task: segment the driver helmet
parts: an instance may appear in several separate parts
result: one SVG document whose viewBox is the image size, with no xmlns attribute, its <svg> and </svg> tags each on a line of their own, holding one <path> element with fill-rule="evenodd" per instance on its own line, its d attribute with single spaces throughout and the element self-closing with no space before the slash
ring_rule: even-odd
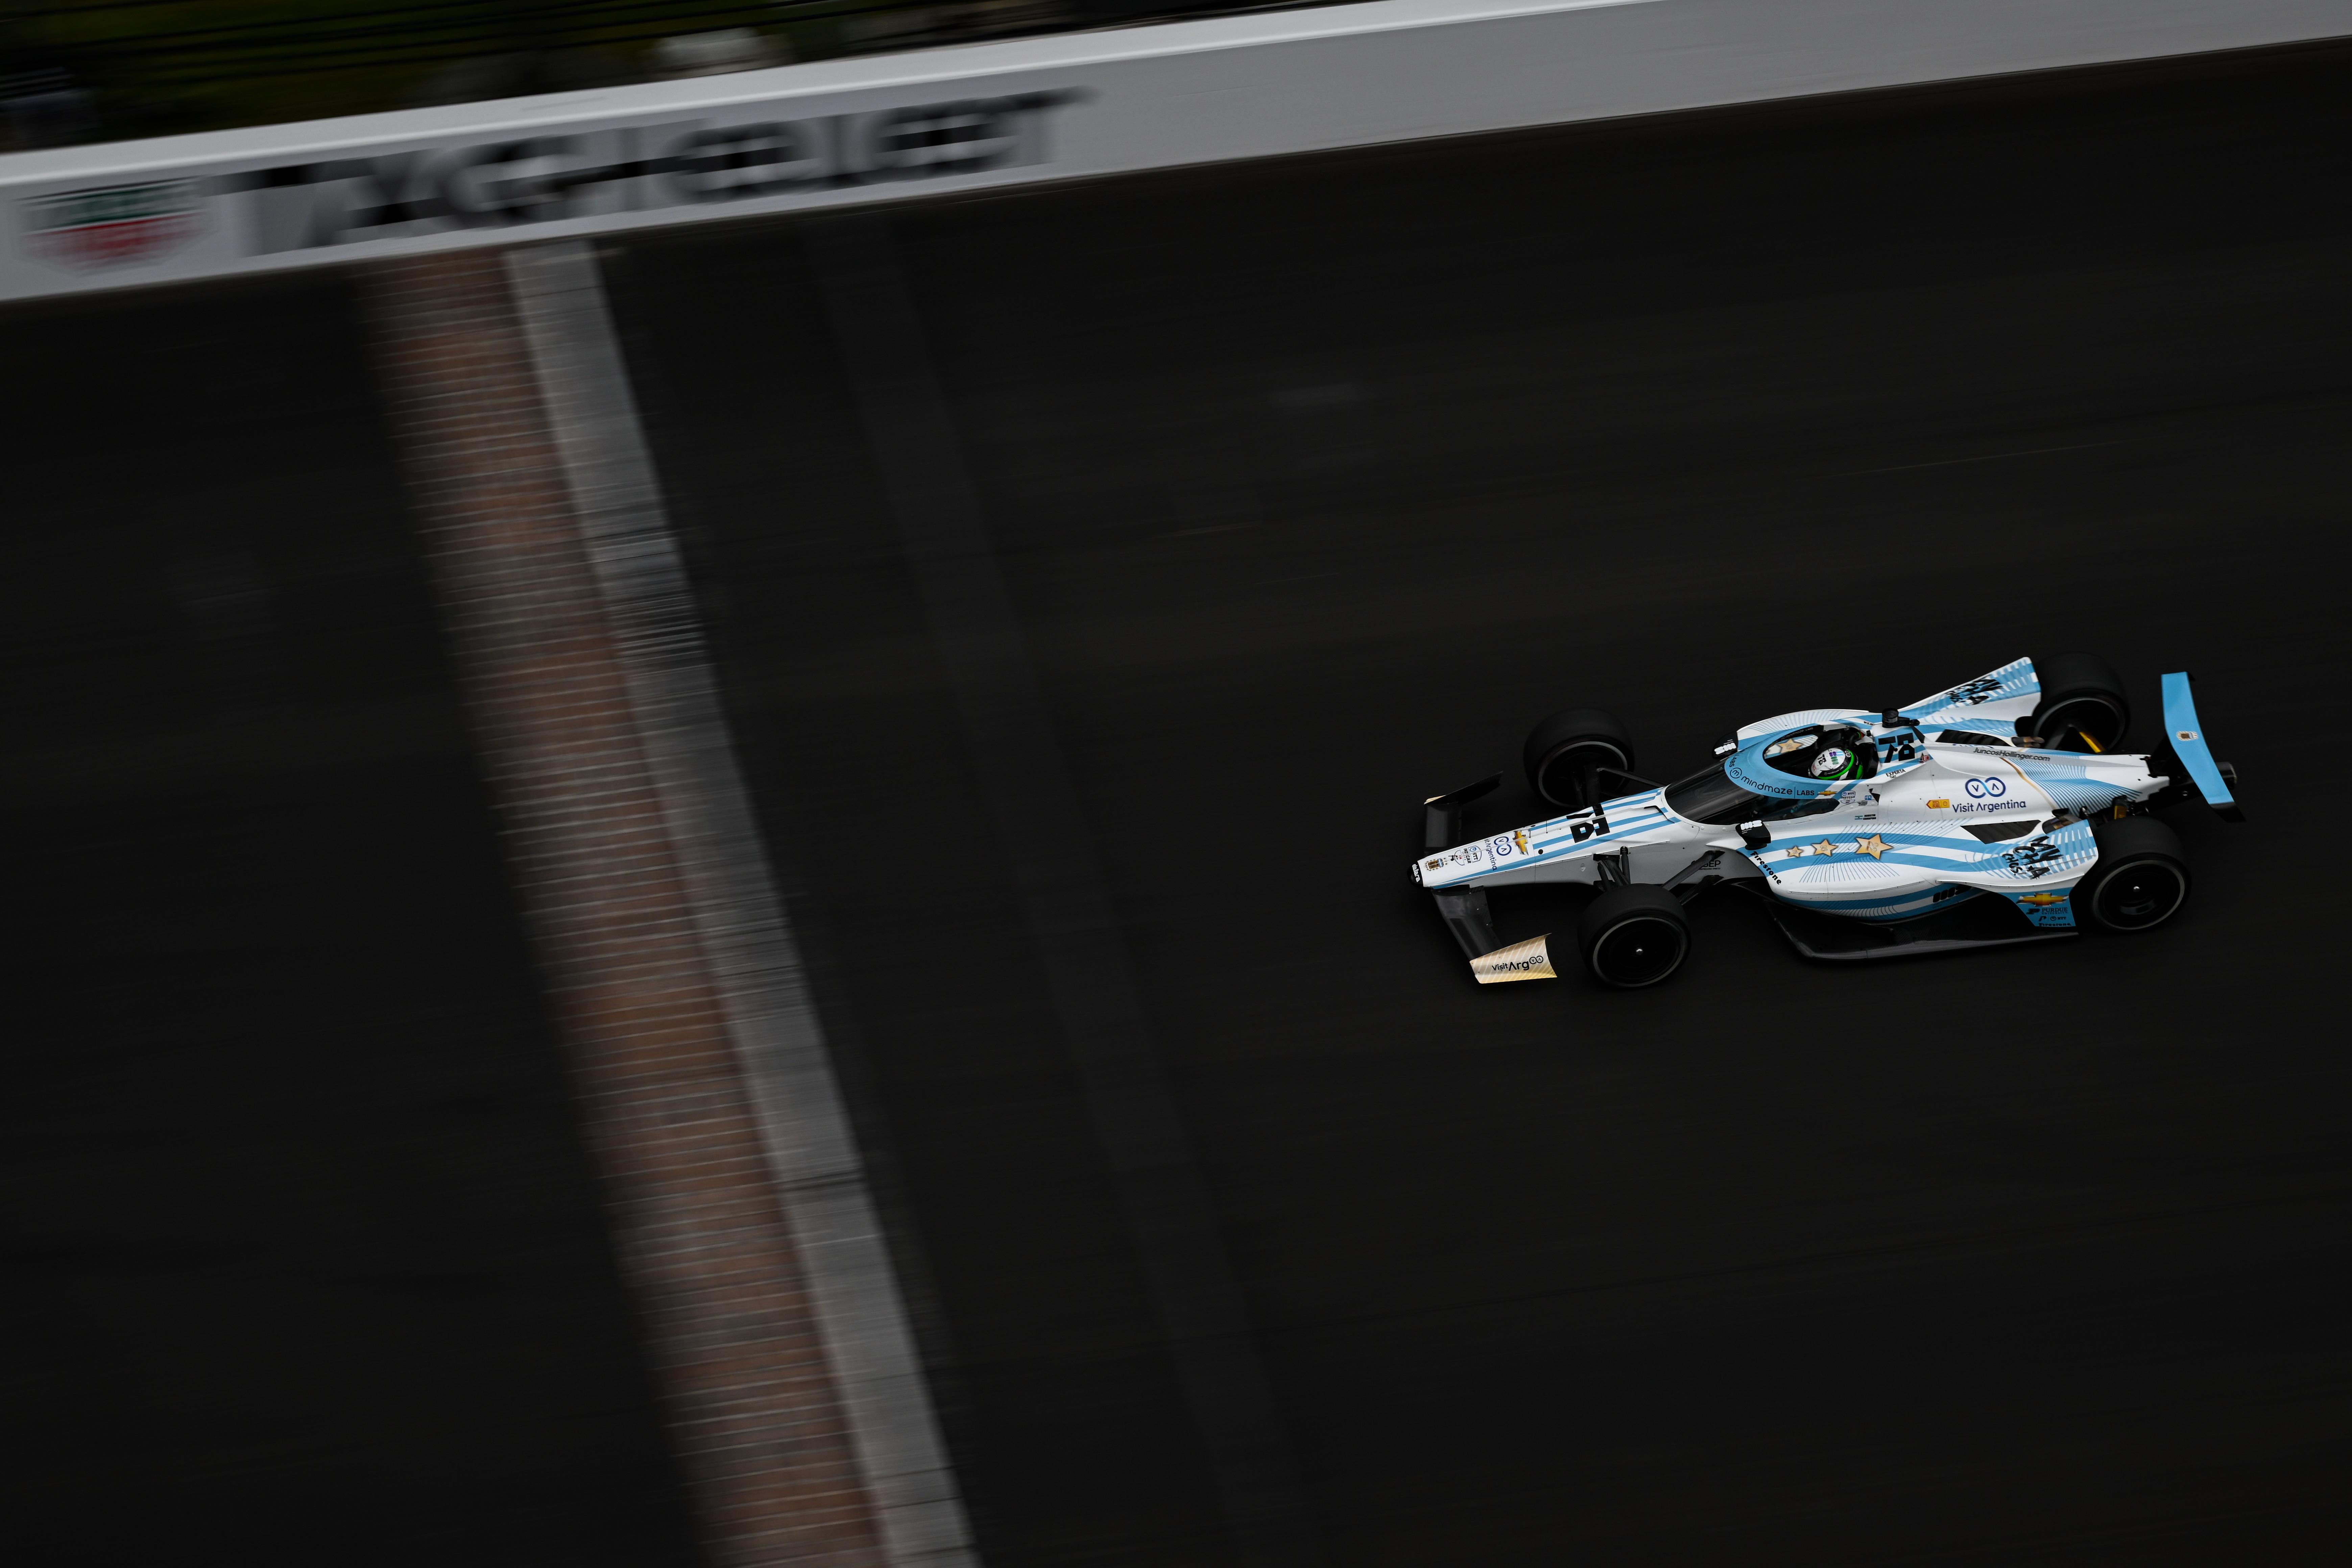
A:
<svg viewBox="0 0 2352 1568">
<path fill-rule="evenodd" d="M 1840 780 L 1853 776 L 1857 767 L 1857 754 L 1846 748 L 1832 745 L 1823 747 L 1811 762 L 1808 771 L 1813 778 L 1824 780 Z"/>
</svg>

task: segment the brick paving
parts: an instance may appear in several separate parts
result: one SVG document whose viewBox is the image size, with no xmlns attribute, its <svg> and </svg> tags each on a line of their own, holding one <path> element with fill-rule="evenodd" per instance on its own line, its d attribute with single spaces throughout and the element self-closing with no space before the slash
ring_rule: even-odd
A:
<svg viewBox="0 0 2352 1568">
<path fill-rule="evenodd" d="M 698 935 L 689 894 L 630 697 L 619 637 L 600 597 L 499 252 L 481 249 L 375 265 L 367 272 L 383 371 L 413 479 L 449 632 L 575 1082 L 584 1134 L 605 1183 L 625 1270 L 640 1303 L 676 1445 L 714 1559 L 726 1564 L 877 1565 L 885 1562 L 873 1499 L 860 1479 L 841 1394 L 826 1359 L 798 1250 L 763 1152 L 754 1106 L 731 1046 L 721 988 Z"/>
</svg>

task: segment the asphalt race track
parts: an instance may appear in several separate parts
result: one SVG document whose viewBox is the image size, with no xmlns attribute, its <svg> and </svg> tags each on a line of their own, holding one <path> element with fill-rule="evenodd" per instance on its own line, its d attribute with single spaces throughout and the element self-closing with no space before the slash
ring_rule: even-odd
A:
<svg viewBox="0 0 2352 1568">
<path fill-rule="evenodd" d="M 1214 1503 L 1048 980 L 1066 933 L 1022 918 L 1026 863 L 1092 858 L 1253 1319 L 1311 1513 L 1337 1564 L 2339 1560 L 2352 1541 L 2344 1489 L 2348 1179 L 2335 893 L 2296 868 L 2297 812 L 2345 749 L 2328 723 L 2352 450 L 2352 221 L 2339 169 L 2347 57 L 2324 52 L 1507 138 L 903 208 L 878 237 L 869 219 L 686 233 L 626 246 L 610 269 L 677 520 L 689 534 L 755 790 L 930 1304 L 952 1437 L 992 1563 L 1221 1562 Z M 1798 705 L 1905 703 L 2019 655 L 2082 647 L 2129 672 L 2151 738 L 2158 673 L 2193 668 L 2208 724 L 2247 778 L 2248 826 L 2180 811 L 2198 879 L 2192 910 L 2158 935 L 1848 970 L 1799 961 L 1757 907 L 1718 893 L 1696 908 L 1696 957 L 1666 990 L 1620 996 L 1571 981 L 1480 991 L 1407 876 L 1420 798 L 1513 765 L 1494 824 L 1538 816 L 1515 774 L 1518 736 L 1544 710 L 1592 702 L 1631 723 L 1648 770 L 1677 777 L 1730 725 Z M 1006 757 L 961 666 L 1006 654 L 942 606 L 940 508 L 993 539 L 1003 634 L 1025 650 L 1059 755 Z M 877 348 L 873 271 L 892 252 L 916 328 Z M 1507 936 L 1570 926 L 1577 893 L 1501 907 Z"/>
<path fill-rule="evenodd" d="M 201 1554 L 247 1563 L 649 1564 L 694 1561 L 687 1523 L 496 836 L 346 278 L 309 277 L 16 310 L 0 318 L 0 417 L 10 478 L 0 610 L 8 746 L 0 1098 L 0 1323 L 11 1350 L 0 1375 L 0 1508 L 14 1556 L 40 1563 L 142 1562 Z"/>
<path fill-rule="evenodd" d="M 644 237 L 605 249 L 606 276 L 752 788 L 910 1289 L 955 1458 L 990 1568 L 1225 1565 L 1238 1512 L 1313 1534 L 1332 1568 L 1601 1563 L 2341 1563 L 2351 1552 L 2352 1198 L 2340 903 L 2321 835 L 2339 777 L 2343 534 L 2352 517 L 2352 193 L 2343 180 L 2352 51 L 2316 48 L 1442 143 Z M 100 1557 L 125 1531 L 313 1562 L 654 1563 L 694 1557 L 433 609 L 347 279 L 317 275 L 8 313 L 10 522 L 13 1084 L 0 1133 L 10 1200 L 10 1517 Z M 1570 704 L 1619 713 L 1654 777 L 1687 772 L 1730 725 L 1801 705 L 1906 703 L 2017 656 L 2096 650 L 2128 675 L 2151 742 L 2158 673 L 2188 667 L 2252 820 L 2176 812 L 2198 882 L 2185 914 L 2156 934 L 1862 966 L 1809 964 L 1740 897 L 1699 901 L 1693 961 L 1663 989 L 1476 985 L 1408 873 L 1423 797 L 1510 769 L 1483 823 L 1534 819 L 1515 761 L 1528 723 Z M 1171 1296 L 1233 1289 L 1250 1328 L 1213 1344 L 1171 1341 Z M 1571 928 L 1580 893 L 1496 899 L 1507 938 Z M 1186 1275 L 1170 1237 L 1200 1220 L 1219 1259 Z M 1133 1145 L 1160 1115 L 1182 1127 L 1180 1161 Z"/>
</svg>

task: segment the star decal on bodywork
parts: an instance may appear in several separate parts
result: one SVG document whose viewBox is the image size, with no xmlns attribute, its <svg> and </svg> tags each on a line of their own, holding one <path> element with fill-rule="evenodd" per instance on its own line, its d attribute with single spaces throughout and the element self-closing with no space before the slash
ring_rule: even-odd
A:
<svg viewBox="0 0 2352 1568">
<path fill-rule="evenodd" d="M 1858 841 L 1855 847 L 1855 851 L 1879 860 L 1891 847 L 1879 835 L 1874 834 Z"/>
<path fill-rule="evenodd" d="M 1824 839 L 1813 847 L 1814 853 L 1821 856 L 1832 856 L 1836 851 L 1834 844 L 1831 840 Z"/>
</svg>

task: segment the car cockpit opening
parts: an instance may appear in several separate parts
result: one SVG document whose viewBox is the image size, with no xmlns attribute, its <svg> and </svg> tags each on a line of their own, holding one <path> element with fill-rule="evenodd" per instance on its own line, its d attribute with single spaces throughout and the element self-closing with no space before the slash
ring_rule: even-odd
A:
<svg viewBox="0 0 2352 1568">
<path fill-rule="evenodd" d="M 1876 776 L 1879 760 L 1876 743 L 1870 734 L 1855 726 L 1813 726 L 1788 734 L 1763 748 L 1761 755 L 1768 766 L 1798 778 L 1826 782 L 1843 782 Z"/>
</svg>

